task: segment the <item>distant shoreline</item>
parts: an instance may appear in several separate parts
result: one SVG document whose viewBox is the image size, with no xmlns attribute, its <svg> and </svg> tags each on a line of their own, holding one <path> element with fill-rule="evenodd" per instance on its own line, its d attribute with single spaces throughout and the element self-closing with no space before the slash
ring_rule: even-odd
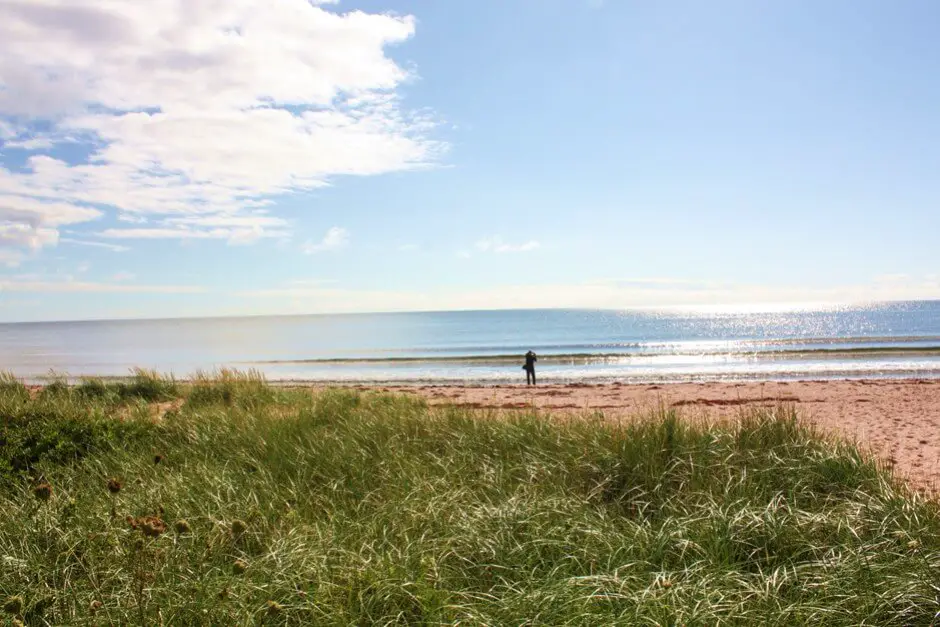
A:
<svg viewBox="0 0 940 627">
<path fill-rule="evenodd" d="M 691 351 L 670 353 L 671 356 L 691 356 L 710 355 L 728 357 L 772 360 L 781 358 L 802 359 L 814 357 L 837 358 L 848 358 L 860 356 L 901 357 L 912 355 L 927 356 L 940 356 L 940 346 L 917 346 L 913 347 L 861 347 L 848 349 L 838 348 L 768 350 L 747 351 L 743 350 L 719 351 Z M 270 360 L 243 362 L 239 365 L 320 364 L 467 364 L 504 364 L 522 362 L 519 354 L 487 354 L 441 356 L 316 358 L 284 360 Z M 581 365 L 615 362 L 619 360 L 656 357 L 662 354 L 649 352 L 584 353 L 542 353 L 539 358 L 542 364 L 560 363 Z"/>
<path fill-rule="evenodd" d="M 895 374 L 877 373 L 870 375 L 860 375 L 851 373 L 835 374 L 826 377 L 800 376 L 785 377 L 705 375 L 690 376 L 678 375 L 672 378 L 659 376 L 646 378 L 612 377 L 583 378 L 559 380 L 538 371 L 540 385 L 545 386 L 601 387 L 606 386 L 642 387 L 651 385 L 672 386 L 714 384 L 742 385 L 757 385 L 769 383 L 889 382 L 899 384 L 940 381 L 940 372 L 924 372 L 913 370 Z M 524 374 L 520 377 L 507 376 L 498 380 L 478 379 L 470 377 L 463 379 L 426 378 L 371 379 L 350 377 L 345 379 L 311 378 L 265 378 L 268 384 L 277 387 L 299 387 L 322 388 L 390 387 L 411 388 L 429 387 L 444 388 L 478 388 L 482 389 L 526 387 Z M 36 376 L 14 377 L 31 386 L 41 387 L 57 381 L 75 384 L 89 380 L 100 380 L 106 382 L 130 381 L 134 375 L 71 375 L 63 373 Z M 162 376 L 167 376 L 180 383 L 191 383 L 197 379 L 197 373 L 179 376 L 169 373 L 157 372 Z M 221 371 L 206 371 L 211 376 Z M 249 368 L 238 372 L 252 372 Z"/>
</svg>

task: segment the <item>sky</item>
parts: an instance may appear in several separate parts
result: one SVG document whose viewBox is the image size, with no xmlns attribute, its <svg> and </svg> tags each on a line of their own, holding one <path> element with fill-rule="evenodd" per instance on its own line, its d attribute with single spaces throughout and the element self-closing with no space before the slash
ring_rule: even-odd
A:
<svg viewBox="0 0 940 627">
<path fill-rule="evenodd" d="M 940 5 L 933 0 L 714 0 L 480 0 L 473 2 L 426 0 L 0 0 L 0 321 L 547 307 L 761 306 L 940 298 L 940 85 Z"/>
</svg>

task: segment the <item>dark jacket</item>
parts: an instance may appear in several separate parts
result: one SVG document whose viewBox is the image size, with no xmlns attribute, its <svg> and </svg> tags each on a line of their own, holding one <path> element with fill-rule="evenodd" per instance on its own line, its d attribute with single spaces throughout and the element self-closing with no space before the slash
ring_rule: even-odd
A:
<svg viewBox="0 0 940 627">
<path fill-rule="evenodd" d="M 537 361 L 537 357 L 535 353 L 530 351 L 525 354 L 525 364 L 524 369 L 528 371 L 533 371 L 535 367 L 535 362 Z"/>
</svg>

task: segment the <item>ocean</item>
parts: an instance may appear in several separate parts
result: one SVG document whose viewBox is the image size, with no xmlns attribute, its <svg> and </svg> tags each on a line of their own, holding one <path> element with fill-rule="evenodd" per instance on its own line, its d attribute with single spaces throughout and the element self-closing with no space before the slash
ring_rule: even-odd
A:
<svg viewBox="0 0 940 627">
<path fill-rule="evenodd" d="M 0 369 L 31 381 L 49 377 L 126 376 L 136 366 L 181 376 L 225 367 L 258 370 L 271 380 L 348 382 L 499 383 L 524 382 L 523 353 L 533 349 L 539 356 L 537 367 L 540 382 L 643 382 L 911 377 L 940 378 L 940 300 L 780 311 L 664 311 L 522 310 L 105 321 L 0 324 Z"/>
</svg>

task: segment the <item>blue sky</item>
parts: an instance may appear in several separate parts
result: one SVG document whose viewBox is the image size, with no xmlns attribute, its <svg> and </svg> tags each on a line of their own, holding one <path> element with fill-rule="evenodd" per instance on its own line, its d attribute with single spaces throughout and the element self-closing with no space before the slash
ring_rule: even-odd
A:
<svg viewBox="0 0 940 627">
<path fill-rule="evenodd" d="M 637 2 L 622 0 L 400 1 L 208 0 L 105 3 L 92 0 L 6 0 L 0 32 L 0 320 L 21 320 L 550 306 L 615 307 L 700 306 L 940 298 L 940 168 L 940 41 L 934 35 L 940 7 L 933 1 Z"/>
</svg>

